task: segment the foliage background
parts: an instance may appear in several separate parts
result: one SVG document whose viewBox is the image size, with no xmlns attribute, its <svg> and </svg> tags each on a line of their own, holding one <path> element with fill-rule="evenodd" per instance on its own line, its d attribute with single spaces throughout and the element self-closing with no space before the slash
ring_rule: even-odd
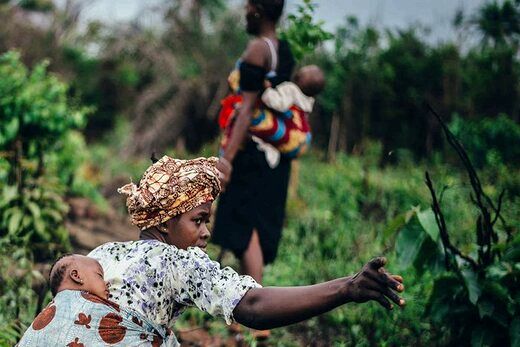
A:
<svg viewBox="0 0 520 347">
<path fill-rule="evenodd" d="M 355 17 L 348 17 L 334 33 L 327 33 L 312 19 L 313 3 L 306 1 L 284 21 L 284 33 L 295 49 L 301 64 L 316 62 L 326 71 L 327 85 L 311 118 L 314 134 L 313 150 L 293 167 L 287 219 L 277 262 L 266 270 L 265 285 L 291 285 L 308 284 L 354 273 L 368 259 L 381 253 L 389 258 L 391 271 L 402 273 L 406 281 L 407 309 L 385 312 L 375 304 L 349 305 L 307 322 L 274 331 L 270 344 L 284 346 L 316 344 L 344 346 L 405 345 L 519 345 L 520 324 L 518 318 L 518 233 L 520 210 L 520 55 L 520 3 L 516 1 L 489 1 L 474 13 L 453 13 L 453 25 L 460 39 L 434 44 L 425 39 L 425 29 L 417 25 L 398 30 L 383 30 L 361 25 Z M 49 297 L 44 284 L 45 267 L 58 253 L 78 247 L 70 231 L 80 224 L 72 200 L 79 196 L 93 202 L 100 215 L 124 216 L 124 203 L 114 191 L 130 179 L 138 180 L 152 152 L 185 157 L 217 154 L 218 127 L 216 120 L 220 100 L 227 92 L 226 76 L 248 41 L 240 21 L 242 13 L 225 2 L 190 0 L 167 2 L 156 10 L 158 20 L 152 28 L 134 22 L 117 25 L 98 22 L 80 22 L 82 2 L 69 0 L 60 7 L 48 0 L 28 1 L 1 1 L 0 6 L 0 74 L 0 266 L 5 269 L 0 278 L 0 345 L 13 345 Z M 476 274 L 501 288 L 484 306 L 469 302 L 470 288 L 478 288 L 457 279 L 439 291 L 439 282 L 453 274 L 434 262 L 426 265 L 415 260 L 423 254 L 428 231 L 436 227 L 430 218 L 425 229 L 418 216 L 426 216 L 432 200 L 423 179 L 425 169 L 433 177 L 453 243 L 466 254 L 476 255 L 475 224 L 478 214 L 470 199 L 471 189 L 463 167 L 443 137 L 439 124 L 425 111 L 425 102 L 440 111 L 474 163 L 486 193 L 496 202 L 504 189 L 498 244 L 504 257 L 494 259 L 491 274 Z M 228 337 L 225 325 L 195 310 L 187 312 L 176 329 L 201 325 L 214 336 Z M 460 312 L 470 332 L 464 340 L 453 331 L 459 327 L 443 313 Z M 494 336 L 471 334 L 488 319 L 497 324 Z M 227 254 L 222 261 L 237 267 L 237 261 Z M 445 304 L 432 307 L 441 295 L 447 295 Z M 114 228 L 118 218 L 109 217 L 108 229 Z M 20 119 L 37 127 L 22 129 Z M 209 252 L 216 258 L 220 250 L 213 246 Z M 493 340 L 499 334 L 507 340 Z"/>
</svg>

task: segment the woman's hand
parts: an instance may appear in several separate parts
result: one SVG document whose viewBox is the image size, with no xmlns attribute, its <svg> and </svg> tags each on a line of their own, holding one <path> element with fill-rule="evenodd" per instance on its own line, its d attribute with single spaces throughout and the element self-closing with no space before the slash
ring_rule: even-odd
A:
<svg viewBox="0 0 520 347">
<path fill-rule="evenodd" d="M 222 157 L 221 157 L 216 165 L 216 167 L 219 172 L 219 177 L 221 184 L 221 190 L 224 191 L 226 187 L 230 180 L 232 171 L 232 166 L 230 162 L 226 159 Z"/>
<path fill-rule="evenodd" d="M 374 300 L 378 302 L 384 307 L 392 310 L 393 306 L 389 299 L 401 307 L 405 305 L 405 301 L 397 295 L 394 291 L 400 292 L 404 291 L 403 280 L 401 276 L 396 275 L 392 275 L 383 268 L 387 261 L 385 257 L 379 257 L 371 260 L 363 266 L 360 272 L 353 276 L 348 278 L 347 283 L 347 296 L 349 301 L 353 301 L 358 303 L 362 303 L 370 300 Z"/>
</svg>

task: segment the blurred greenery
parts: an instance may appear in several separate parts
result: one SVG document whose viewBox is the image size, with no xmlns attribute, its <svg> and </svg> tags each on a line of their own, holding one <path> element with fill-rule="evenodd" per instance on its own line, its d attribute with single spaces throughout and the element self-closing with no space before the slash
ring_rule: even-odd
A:
<svg viewBox="0 0 520 347">
<path fill-rule="evenodd" d="M 452 14 L 456 39 L 434 44 L 427 36 L 427 28 L 417 25 L 399 29 L 382 29 L 366 25 L 349 15 L 331 36 L 313 16 L 317 3 L 302 0 L 282 23 L 282 32 L 301 64 L 316 63 L 326 72 L 327 84 L 310 119 L 313 130 L 313 150 L 294 165 L 285 227 L 277 261 L 266 269 L 265 285 L 304 285 L 355 273 L 371 257 L 384 254 L 389 260 L 389 270 L 404 275 L 406 309 L 387 312 L 375 303 L 349 305 L 308 321 L 274 331 L 270 344 L 281 346 L 317 344 L 338 346 L 451 345 L 519 345 L 518 294 L 520 203 L 520 1 L 487 1 L 473 13 L 459 12 Z M 115 195 L 115 187 L 139 179 L 153 152 L 181 157 L 218 154 L 216 114 L 227 91 L 226 77 L 248 42 L 240 21 L 241 13 L 223 1 L 190 1 L 169 2 L 151 11 L 153 26 L 137 19 L 127 23 L 80 22 L 82 2 L 66 1 L 62 7 L 48 1 L 0 1 L 0 189 L 0 266 L 6 270 L 0 277 L 0 345 L 13 345 L 31 322 L 41 296 L 32 285 L 41 279 L 35 263 L 48 261 L 71 246 L 65 226 L 68 196 L 83 196 L 94 202 L 101 211 L 115 210 L 125 214 L 124 201 Z M 426 170 L 433 176 L 452 242 L 462 253 L 477 257 L 475 227 L 479 212 L 470 199 L 472 192 L 465 172 L 442 136 L 439 124 L 426 113 L 425 104 L 438 108 L 476 167 L 484 192 L 496 202 L 504 189 L 501 214 L 507 223 L 497 222 L 499 241 L 495 246 L 501 257 L 477 274 L 461 264 L 456 271 L 447 271 L 424 174 Z M 204 325 L 211 334 L 227 336 L 225 324 L 196 310 L 188 310 L 176 328 Z M 237 267 L 237 261 L 228 255 L 223 262 Z M 209 250 L 214 259 L 220 250 L 213 245 Z M 490 334 L 490 328 L 500 332 L 500 340 Z M 505 243 L 508 231 L 513 237 Z"/>
<path fill-rule="evenodd" d="M 0 237 L 9 239 L 13 242 L 21 241 L 40 261 L 52 259 L 61 252 L 70 248 L 68 233 L 64 227 L 65 217 L 68 211 L 68 207 L 63 198 L 70 190 L 77 168 L 83 159 L 81 153 L 86 151 L 81 133 L 71 133 L 72 129 L 80 129 L 89 110 L 84 107 L 75 107 L 67 96 L 67 85 L 52 74 L 48 74 L 46 61 L 36 65 L 30 72 L 20 60 L 20 55 L 16 52 L 9 52 L 0 56 L 0 120 L 0 149 L 5 170 L 3 175 L 5 179 L 0 182 Z"/>
</svg>

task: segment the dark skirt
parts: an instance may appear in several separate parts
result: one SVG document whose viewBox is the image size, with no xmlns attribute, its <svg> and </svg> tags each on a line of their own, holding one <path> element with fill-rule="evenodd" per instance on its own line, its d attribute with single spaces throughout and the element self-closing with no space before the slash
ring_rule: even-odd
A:
<svg viewBox="0 0 520 347">
<path fill-rule="evenodd" d="M 265 264 L 273 262 L 276 256 L 285 214 L 285 208 L 290 172 L 291 160 L 282 157 L 277 167 L 272 170 L 267 164 L 264 152 L 258 150 L 254 142 L 249 140 L 244 149 L 238 152 L 233 163 L 233 170 L 230 182 L 227 187 L 225 192 L 221 194 L 219 199 L 212 238 L 212 242 L 232 251 L 237 257 L 241 258 L 249 243 L 253 229 L 257 230 L 259 237 Z"/>
</svg>

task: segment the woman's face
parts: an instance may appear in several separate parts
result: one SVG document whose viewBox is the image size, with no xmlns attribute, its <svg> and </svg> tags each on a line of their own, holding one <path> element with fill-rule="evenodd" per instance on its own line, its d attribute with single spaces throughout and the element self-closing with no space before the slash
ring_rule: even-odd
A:
<svg viewBox="0 0 520 347">
<path fill-rule="evenodd" d="M 247 33 L 255 36 L 259 34 L 261 25 L 262 17 L 257 7 L 248 0 L 245 7 L 246 29 Z"/>
<path fill-rule="evenodd" d="M 189 247 L 199 247 L 205 251 L 210 234 L 207 225 L 211 215 L 211 207 L 212 203 L 208 202 L 193 209 L 175 218 L 170 219 L 167 223 L 168 230 L 167 239 L 167 243 L 174 245 L 180 249 L 186 249 Z"/>
</svg>

